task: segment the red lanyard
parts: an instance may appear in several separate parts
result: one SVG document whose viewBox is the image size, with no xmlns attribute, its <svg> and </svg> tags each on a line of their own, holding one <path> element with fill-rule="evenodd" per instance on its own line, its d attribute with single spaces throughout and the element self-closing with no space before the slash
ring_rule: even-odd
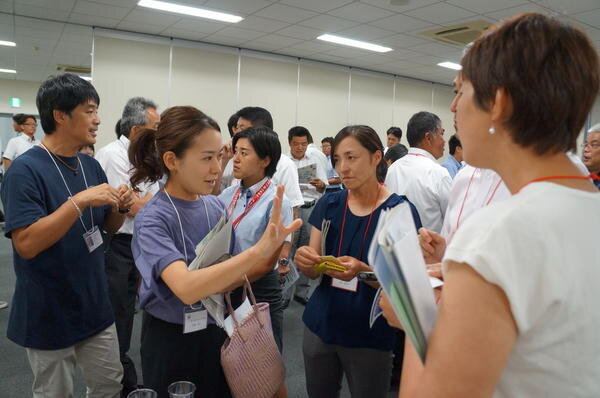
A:
<svg viewBox="0 0 600 398">
<path fill-rule="evenodd" d="M 243 213 L 234 220 L 232 224 L 234 229 L 237 227 L 241 220 L 245 217 L 258 201 L 269 187 L 271 183 L 270 179 L 265 182 L 247 204 L 245 209 Z M 228 213 L 230 217 L 233 212 L 233 208 L 234 209 L 241 194 L 241 188 L 238 188 L 229 206 Z"/>
<path fill-rule="evenodd" d="M 428 157 L 422 154 L 412 153 L 407 154 L 413 156 Z"/>
<path fill-rule="evenodd" d="M 476 173 L 479 169 L 475 169 L 469 181 L 468 186 L 465 193 L 456 222 L 456 229 L 458 229 L 466 200 L 473 180 Z M 493 199 L 498 189 L 502 182 L 502 179 L 500 179 L 494 188 L 491 195 L 486 201 L 484 206 L 486 206 L 490 204 Z"/>
<path fill-rule="evenodd" d="M 381 183 L 378 188 L 377 195 L 369 216 L 368 222 L 363 235 L 359 257 L 358 259 L 361 260 L 362 258 L 362 254 L 366 238 L 372 219 L 372 217 L 378 201 L 381 185 Z M 348 202 L 349 192 L 348 192 L 346 201 L 344 214 L 341 227 L 340 240 L 338 248 L 338 254 L 337 258 L 341 256 L 341 249 L 343 241 L 344 234 L 345 224 L 348 208 Z"/>
<path fill-rule="evenodd" d="M 585 180 L 589 179 L 596 180 L 600 180 L 600 176 L 594 174 L 590 174 L 586 176 L 578 175 L 567 175 L 549 176 L 536 178 L 528 182 L 518 189 L 517 193 L 527 186 L 532 183 L 544 181 L 548 180 L 569 179 L 580 179 Z"/>
</svg>

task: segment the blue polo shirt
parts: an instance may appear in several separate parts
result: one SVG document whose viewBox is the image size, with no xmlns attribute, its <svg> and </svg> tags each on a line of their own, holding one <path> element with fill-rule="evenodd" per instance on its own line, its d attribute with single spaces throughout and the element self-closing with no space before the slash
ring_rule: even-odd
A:
<svg viewBox="0 0 600 398">
<path fill-rule="evenodd" d="M 389 326 L 384 318 L 380 316 L 371 329 L 369 324 L 370 310 L 377 290 L 359 280 L 357 292 L 346 291 L 331 286 L 332 278 L 324 274 L 321 282 L 312 295 L 306 307 L 303 317 L 303 321 L 309 329 L 326 343 L 352 348 L 369 348 L 390 351 L 394 348 L 396 331 Z M 360 217 L 355 215 L 348 209 L 345 223 L 343 240 L 339 256 L 352 256 L 368 264 L 368 251 L 382 210 L 392 208 L 408 200 L 405 196 L 393 194 L 375 210 L 364 243 L 363 236 L 368 223 L 369 215 Z M 326 255 L 338 256 L 338 247 L 340 243 L 342 223 L 348 191 L 344 190 L 327 194 L 320 199 L 315 206 L 309 220 L 310 224 L 321 231 L 323 220 L 331 220 L 329 231 L 326 237 Z M 416 227 L 421 228 L 420 218 L 416 209 L 409 201 Z"/>
<path fill-rule="evenodd" d="M 114 322 L 104 267 L 104 249 L 102 245 L 90 254 L 82 236 L 86 231 L 78 219 L 56 243 L 31 259 L 23 259 L 12 247 L 16 282 L 9 319 L 7 335 L 10 340 L 22 346 L 36 349 L 53 350 L 69 347 L 104 330 Z M 59 173 L 49 155 L 42 147 L 35 146 L 16 159 L 6 173 L 1 191 L 1 196 L 5 212 L 5 236 L 11 238 L 12 231 L 32 224 L 57 210 L 67 199 L 69 194 Z M 108 182 L 106 176 L 97 161 L 87 155 L 79 154 L 89 187 Z M 56 161 L 73 195 L 86 189 L 81 167 L 76 175 L 60 162 Z M 102 229 L 109 206 L 84 209 L 82 218 L 87 230 L 91 229 L 91 215 L 95 225 Z M 62 157 L 62 160 L 73 167 L 77 165 L 76 157 Z"/>
</svg>

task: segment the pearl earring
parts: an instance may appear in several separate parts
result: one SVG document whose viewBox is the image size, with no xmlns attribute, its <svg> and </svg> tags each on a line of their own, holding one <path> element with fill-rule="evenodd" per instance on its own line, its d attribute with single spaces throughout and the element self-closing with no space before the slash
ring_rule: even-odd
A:
<svg viewBox="0 0 600 398">
<path fill-rule="evenodd" d="M 492 127 L 494 126 L 490 127 L 488 131 L 490 135 L 496 134 L 495 133 L 496 131 L 494 127 Z"/>
</svg>

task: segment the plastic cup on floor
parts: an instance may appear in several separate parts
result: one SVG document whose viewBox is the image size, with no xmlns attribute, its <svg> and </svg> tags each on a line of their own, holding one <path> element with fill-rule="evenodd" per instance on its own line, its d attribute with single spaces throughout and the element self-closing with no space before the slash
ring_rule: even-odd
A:
<svg viewBox="0 0 600 398">
<path fill-rule="evenodd" d="M 131 392 L 127 395 L 127 398 L 158 398 L 158 393 L 151 389 L 147 389 L 143 388 L 145 389 L 137 389 Z"/>
<path fill-rule="evenodd" d="M 194 394 L 196 389 L 196 387 L 193 383 L 185 381 L 179 381 L 171 384 L 168 388 L 168 392 L 171 398 L 194 398 Z"/>
</svg>

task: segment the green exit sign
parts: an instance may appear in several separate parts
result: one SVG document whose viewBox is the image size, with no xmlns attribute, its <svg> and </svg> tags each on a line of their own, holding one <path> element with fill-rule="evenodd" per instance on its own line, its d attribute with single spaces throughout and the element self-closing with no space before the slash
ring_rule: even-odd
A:
<svg viewBox="0 0 600 398">
<path fill-rule="evenodd" d="M 9 103 L 10 101 L 10 106 L 13 108 L 20 108 L 21 106 L 21 99 L 17 97 L 11 97 Z"/>
</svg>

